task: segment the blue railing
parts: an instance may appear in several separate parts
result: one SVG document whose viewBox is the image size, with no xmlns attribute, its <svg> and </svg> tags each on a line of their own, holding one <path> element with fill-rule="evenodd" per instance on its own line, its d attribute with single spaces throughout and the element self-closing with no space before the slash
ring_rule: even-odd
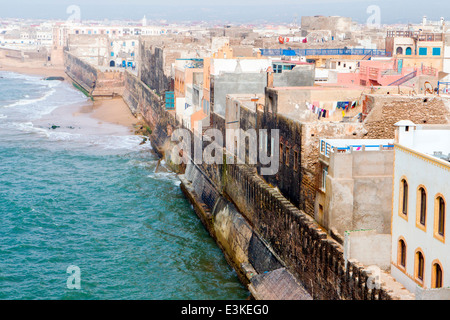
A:
<svg viewBox="0 0 450 320">
<path fill-rule="evenodd" d="M 387 57 L 391 56 L 391 53 L 385 50 L 363 49 L 290 49 L 260 49 L 262 56 L 304 56 L 327 55 L 331 56 L 334 55 L 349 55 L 372 56 L 376 56 Z"/>
<path fill-rule="evenodd" d="M 345 152 L 353 150 L 358 151 L 362 150 L 364 147 L 364 150 L 379 150 L 382 148 L 389 150 L 393 149 L 395 145 L 389 144 L 382 144 L 382 143 L 378 145 L 364 145 L 360 144 L 350 145 L 343 147 L 336 147 L 332 145 L 325 140 L 322 139 L 320 142 L 320 153 L 329 158 L 331 153 L 334 152 L 334 147 L 339 152 Z"/>
<path fill-rule="evenodd" d="M 398 86 L 405 83 L 406 82 L 416 77 L 417 75 L 417 71 L 414 71 L 397 80 L 388 85 L 389 86 Z"/>
</svg>

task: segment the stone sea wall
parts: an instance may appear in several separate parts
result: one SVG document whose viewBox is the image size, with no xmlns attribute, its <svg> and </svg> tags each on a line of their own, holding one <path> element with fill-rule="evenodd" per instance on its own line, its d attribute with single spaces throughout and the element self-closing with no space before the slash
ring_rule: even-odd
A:
<svg viewBox="0 0 450 320">
<path fill-rule="evenodd" d="M 278 190 L 272 187 L 256 174 L 256 168 L 251 168 L 244 165 L 229 165 L 225 163 L 211 166 L 187 164 L 180 175 L 182 189 L 206 228 L 222 250 L 229 264 L 233 266 L 242 282 L 248 286 L 254 297 L 258 298 L 305 299 L 337 299 L 380 300 L 399 299 L 386 286 L 370 289 L 370 273 L 361 265 L 354 261 L 345 261 L 342 245 L 328 236 L 310 216 L 290 203 Z M 143 118 L 152 129 L 151 141 L 158 153 L 170 161 L 173 145 L 170 140 L 173 130 L 179 126 L 172 111 L 166 111 L 162 97 L 157 94 L 131 73 L 125 72 L 123 98 L 134 114 Z M 77 62 L 77 66 L 84 69 L 72 74 L 78 81 L 88 84 L 95 74 L 91 67 Z"/>
<path fill-rule="evenodd" d="M 123 95 L 125 87 L 125 76 L 124 72 L 120 71 L 107 70 L 103 72 L 87 62 L 66 51 L 64 53 L 64 61 L 65 71 L 68 76 L 91 97 L 99 99 L 106 98 L 110 98 Z"/>
</svg>

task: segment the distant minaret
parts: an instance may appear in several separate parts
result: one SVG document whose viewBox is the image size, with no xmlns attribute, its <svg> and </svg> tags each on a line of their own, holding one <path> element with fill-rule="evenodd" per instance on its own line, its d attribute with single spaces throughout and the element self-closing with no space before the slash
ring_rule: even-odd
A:
<svg viewBox="0 0 450 320">
<path fill-rule="evenodd" d="M 144 17 L 142 20 L 142 26 L 147 26 L 147 20 L 145 14 Z"/>
</svg>

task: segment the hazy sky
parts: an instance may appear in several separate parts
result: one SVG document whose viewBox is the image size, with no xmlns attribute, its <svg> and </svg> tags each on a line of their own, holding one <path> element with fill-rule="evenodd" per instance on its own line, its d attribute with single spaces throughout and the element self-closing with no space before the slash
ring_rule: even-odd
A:
<svg viewBox="0 0 450 320">
<path fill-rule="evenodd" d="M 120 19 L 139 20 L 145 15 L 150 20 L 166 19 L 170 22 L 177 21 L 184 21 L 217 20 L 233 22 L 251 22 L 265 20 L 270 21 L 292 23 L 296 14 L 300 23 L 300 17 L 306 15 L 331 15 L 348 16 L 359 22 L 366 22 L 370 15 L 366 9 L 373 4 L 380 7 L 382 24 L 402 23 L 413 22 L 417 23 L 421 21 L 422 16 L 427 15 L 429 19 L 438 20 L 442 16 L 447 19 L 445 14 L 450 12 L 450 0 L 308 0 L 228 0 L 224 1 L 208 0 L 115 0 L 0 0 L 0 18 L 64 19 L 68 17 L 67 8 L 71 5 L 78 5 L 81 10 L 81 18 L 85 20 Z"/>
</svg>

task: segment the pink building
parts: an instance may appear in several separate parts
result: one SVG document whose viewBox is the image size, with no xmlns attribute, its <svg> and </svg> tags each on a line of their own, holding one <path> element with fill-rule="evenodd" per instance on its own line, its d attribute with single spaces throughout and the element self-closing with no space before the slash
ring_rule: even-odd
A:
<svg viewBox="0 0 450 320">
<path fill-rule="evenodd" d="M 360 61 L 359 72 L 351 73 L 338 73 L 337 78 L 337 82 L 340 84 L 349 84 L 365 86 L 379 86 L 400 85 L 420 75 L 424 75 L 437 76 L 437 69 L 425 68 L 403 67 L 402 60 L 400 59 L 393 58 L 388 60 L 364 60 Z"/>
</svg>

